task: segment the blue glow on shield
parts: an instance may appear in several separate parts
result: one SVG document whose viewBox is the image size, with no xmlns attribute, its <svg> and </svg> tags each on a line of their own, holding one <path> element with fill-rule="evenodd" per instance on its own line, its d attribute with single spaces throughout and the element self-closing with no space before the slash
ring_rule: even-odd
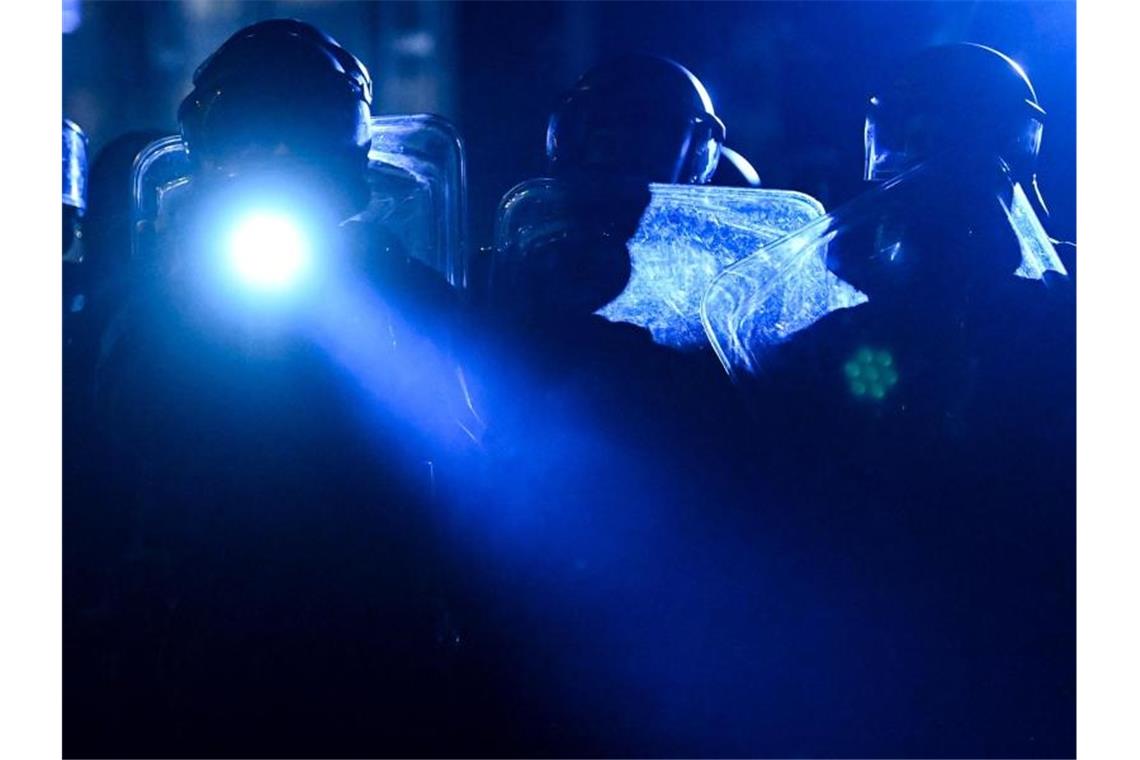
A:
<svg viewBox="0 0 1140 760">
<path fill-rule="evenodd" d="M 691 349 L 708 345 L 701 319 L 701 304 L 710 286 L 721 272 L 824 215 L 823 205 L 809 196 L 794 191 L 652 184 L 650 202 L 633 237 L 627 242 L 633 272 L 624 292 L 597 313 L 611 321 L 631 323 L 648 329 L 657 343 L 674 348 Z M 832 285 L 821 259 L 817 268 L 800 277 L 825 296 Z"/>
<path fill-rule="evenodd" d="M 289 288 L 301 277 L 310 264 L 311 253 L 308 240 L 298 225 L 287 215 L 271 212 L 256 212 L 243 217 L 231 231 L 228 241 L 228 259 L 232 272 L 242 283 L 259 290 L 276 291 Z"/>
<path fill-rule="evenodd" d="M 1033 280 L 1043 279 L 1045 273 L 1050 271 L 1063 275 L 1068 275 L 1052 242 L 1043 227 L 1020 183 L 1016 183 L 1013 188 L 1011 203 L 1007 206 L 1004 200 L 1000 201 L 1010 223 L 1017 236 L 1022 256 L 1022 261 L 1015 274 L 1020 277 Z"/>
<path fill-rule="evenodd" d="M 869 301 L 866 295 L 838 277 L 826 267 L 827 249 L 838 233 L 830 228 L 832 218 L 824 217 L 809 227 L 761 250 L 724 271 L 710 287 L 702 305 L 702 318 L 709 340 L 726 370 L 732 375 L 757 372 L 765 352 L 833 311 L 854 307 Z"/>
</svg>

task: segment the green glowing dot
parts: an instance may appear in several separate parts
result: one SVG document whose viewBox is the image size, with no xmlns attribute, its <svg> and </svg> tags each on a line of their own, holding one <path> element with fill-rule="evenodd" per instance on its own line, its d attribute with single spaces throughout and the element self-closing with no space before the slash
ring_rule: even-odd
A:
<svg viewBox="0 0 1140 760">
<path fill-rule="evenodd" d="M 889 351 L 864 346 L 859 348 L 843 366 L 843 370 L 848 382 L 850 392 L 857 397 L 868 397 L 881 401 L 898 381 L 898 374 L 894 366 L 894 359 Z"/>
</svg>

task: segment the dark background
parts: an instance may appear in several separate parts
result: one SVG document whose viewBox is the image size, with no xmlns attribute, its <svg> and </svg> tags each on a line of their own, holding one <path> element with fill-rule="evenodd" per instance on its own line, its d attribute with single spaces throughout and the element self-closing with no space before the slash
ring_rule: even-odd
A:
<svg viewBox="0 0 1140 760">
<path fill-rule="evenodd" d="M 704 82 L 728 128 L 728 142 L 751 159 L 768 187 L 804 190 L 832 207 L 860 191 L 863 105 L 890 64 L 929 43 L 971 41 L 992 45 L 1020 62 L 1033 81 L 1048 116 L 1041 163 L 1041 186 L 1053 214 L 1047 225 L 1054 236 L 1075 239 L 1076 10 L 1072 2 L 462 2 L 356 2 L 189 0 L 178 2 L 65 2 L 64 113 L 87 129 L 94 150 L 129 128 L 176 130 L 175 111 L 197 64 L 230 34 L 253 20 L 291 16 L 317 24 L 364 60 L 376 81 L 376 113 L 432 111 L 456 121 L 466 139 L 472 229 L 478 242 L 486 242 L 498 198 L 515 183 L 542 172 L 545 120 L 559 93 L 594 62 L 630 50 L 665 54 L 688 66 Z"/>
</svg>

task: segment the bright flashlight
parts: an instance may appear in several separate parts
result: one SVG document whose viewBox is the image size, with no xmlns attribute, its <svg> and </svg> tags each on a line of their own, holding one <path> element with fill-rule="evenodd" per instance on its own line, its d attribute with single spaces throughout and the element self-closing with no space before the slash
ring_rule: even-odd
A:
<svg viewBox="0 0 1140 760">
<path fill-rule="evenodd" d="M 310 254 L 309 246 L 305 236 L 294 220 L 284 214 L 265 212 L 256 212 L 242 218 L 233 230 L 229 239 L 229 260 L 234 273 L 247 285 L 263 290 L 281 290 L 289 287 L 298 279 L 309 264 Z"/>
</svg>

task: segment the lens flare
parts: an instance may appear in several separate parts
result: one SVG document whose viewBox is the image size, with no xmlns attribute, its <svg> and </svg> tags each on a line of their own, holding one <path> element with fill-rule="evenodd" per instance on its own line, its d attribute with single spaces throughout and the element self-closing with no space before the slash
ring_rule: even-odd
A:
<svg viewBox="0 0 1140 760">
<path fill-rule="evenodd" d="M 308 241 L 299 226 L 289 217 L 283 214 L 267 212 L 256 212 L 242 218 L 234 228 L 229 239 L 229 261 L 233 271 L 243 283 L 261 290 L 281 290 L 289 288 L 298 280 L 308 266 L 310 255 Z"/>
<path fill-rule="evenodd" d="M 862 347 L 843 365 L 843 370 L 848 382 L 848 388 L 852 395 L 858 398 L 877 401 L 882 401 L 898 382 L 899 378 L 893 356 L 889 351 Z"/>
</svg>

